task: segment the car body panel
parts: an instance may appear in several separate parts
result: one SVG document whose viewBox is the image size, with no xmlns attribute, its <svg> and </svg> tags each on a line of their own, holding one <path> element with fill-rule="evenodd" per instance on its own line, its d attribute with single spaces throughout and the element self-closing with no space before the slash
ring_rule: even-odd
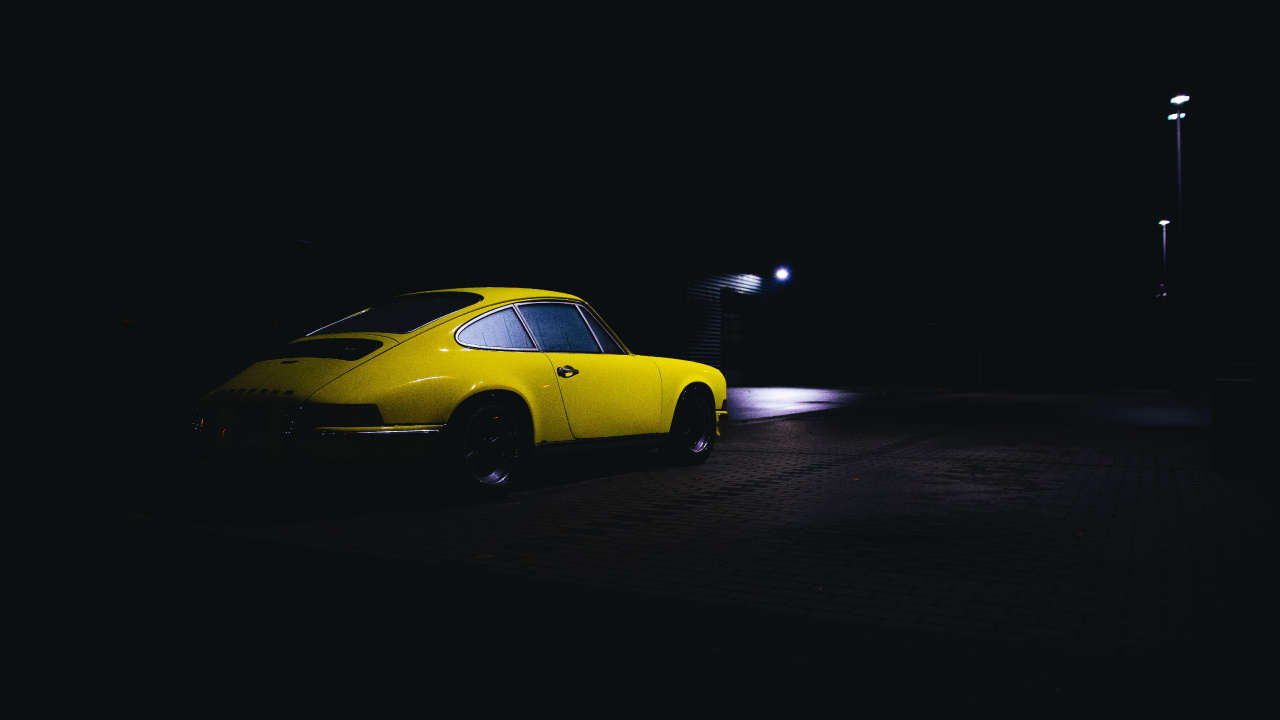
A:
<svg viewBox="0 0 1280 720">
<path fill-rule="evenodd" d="M 553 367 L 573 437 L 579 439 L 663 433 L 660 416 L 662 396 L 661 375 L 652 359 L 640 356 L 578 353 L 544 353 Z M 561 373 L 559 368 L 572 368 L 574 374 Z"/>
<path fill-rule="evenodd" d="M 704 385 L 712 395 L 714 408 L 724 410 L 727 397 L 727 386 L 723 374 L 714 367 L 695 362 L 671 358 L 641 356 L 653 361 L 660 371 L 662 378 L 662 393 L 663 401 L 660 415 L 664 419 L 663 432 L 670 431 L 670 423 L 680 396 L 684 389 L 692 385 Z"/>
<path fill-rule="evenodd" d="M 271 358 L 257 362 L 201 398 L 199 437 L 216 447 L 238 453 L 278 456 L 297 455 L 324 457 L 346 453 L 379 453 L 389 446 L 420 448 L 440 438 L 454 412 L 469 399 L 485 393 L 502 393 L 528 410 L 535 446 L 570 445 L 577 441 L 644 436 L 658 438 L 669 431 L 679 395 L 692 384 L 705 385 L 722 416 L 726 394 L 725 377 L 713 367 L 684 360 L 634 355 L 613 335 L 625 354 L 546 352 L 534 349 L 482 349 L 460 345 L 455 336 L 460 328 L 506 306 L 550 301 L 576 304 L 612 333 L 606 322 L 581 299 L 565 293 L 518 288 L 463 288 L 433 292 L 469 292 L 483 299 L 405 333 L 323 333 L 323 328 L 284 347 Z M 300 409 L 322 407 L 352 408 L 377 406 L 372 422 L 297 426 Z M 359 358 L 306 357 L 306 341 L 348 339 L 364 348 L 377 341 L 383 344 Z M 578 372 L 561 378 L 556 368 L 571 366 Z M 247 410 L 251 406 L 271 406 L 266 410 Z"/>
<path fill-rule="evenodd" d="M 240 396 L 237 400 L 267 402 L 286 399 L 291 402 L 302 401 L 338 377 L 388 351 L 400 343 L 386 335 L 363 334 L 344 334 L 331 338 L 372 339 L 383 343 L 382 347 L 356 360 L 329 358 L 307 357 L 301 354 L 292 356 L 288 354 L 290 348 L 306 342 L 305 338 L 294 341 L 277 353 L 278 357 L 256 362 L 210 394 L 235 393 Z"/>
<path fill-rule="evenodd" d="M 545 354 L 534 352 L 512 352 L 477 350 L 460 346 L 446 347 L 411 340 L 402 344 L 396 363 L 370 364 L 353 369 L 318 391 L 308 400 L 319 403 L 351 404 L 370 402 L 378 405 L 386 424 L 445 424 L 460 404 L 468 398 L 486 391 L 502 391 L 514 393 L 526 404 L 534 421 L 535 442 L 568 440 L 572 438 L 561 401 L 554 368 Z"/>
</svg>

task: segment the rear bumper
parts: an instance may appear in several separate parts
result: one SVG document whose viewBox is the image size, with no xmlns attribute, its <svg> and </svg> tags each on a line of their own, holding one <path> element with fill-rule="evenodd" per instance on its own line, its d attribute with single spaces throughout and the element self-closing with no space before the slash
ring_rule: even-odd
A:
<svg viewBox="0 0 1280 720">
<path fill-rule="evenodd" d="M 197 439 L 206 450 L 234 455 L 268 458 L 297 458 L 321 460 L 372 459 L 388 460 L 409 458 L 422 454 L 438 443 L 443 433 L 444 425 L 386 425 L 370 427 L 298 427 L 298 407 L 279 405 L 236 405 L 226 404 L 201 407 L 193 426 Z"/>
<path fill-rule="evenodd" d="M 443 433 L 444 425 L 426 426 L 385 426 L 373 428 L 321 428 L 297 430 L 290 433 L 286 439 L 286 446 L 293 455 L 310 459 L 372 459 L 391 460 L 412 458 L 425 453 L 438 443 Z"/>
</svg>

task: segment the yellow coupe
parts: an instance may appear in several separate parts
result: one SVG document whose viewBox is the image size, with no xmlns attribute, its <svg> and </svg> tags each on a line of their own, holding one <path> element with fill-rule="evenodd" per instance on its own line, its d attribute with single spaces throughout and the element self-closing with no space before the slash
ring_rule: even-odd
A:
<svg viewBox="0 0 1280 720">
<path fill-rule="evenodd" d="M 336 321 L 282 347 L 201 398 L 195 429 L 200 442 L 216 451 L 280 458 L 407 458 L 435 450 L 447 473 L 481 489 L 504 488 L 534 452 L 616 445 L 655 445 L 676 463 L 703 463 L 712 450 L 725 409 L 726 381 L 718 369 L 692 361 L 634 355 L 585 301 L 565 293 L 515 288 L 464 288 L 404 294 Z"/>
</svg>

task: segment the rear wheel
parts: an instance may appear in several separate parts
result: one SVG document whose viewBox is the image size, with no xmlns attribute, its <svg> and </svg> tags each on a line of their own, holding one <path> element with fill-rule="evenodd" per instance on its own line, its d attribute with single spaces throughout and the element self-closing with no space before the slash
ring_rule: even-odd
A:
<svg viewBox="0 0 1280 720">
<path fill-rule="evenodd" d="M 494 397 L 483 397 L 469 401 L 457 410 L 449 423 L 448 462 L 464 485 L 475 491 L 493 493 L 505 490 L 528 456 L 526 432 L 519 413 L 508 403 Z"/>
<path fill-rule="evenodd" d="M 690 465 L 704 463 L 709 456 L 715 442 L 716 432 L 713 402 L 706 391 L 691 386 L 683 391 L 676 405 L 670 432 L 667 440 L 663 447 L 663 454 L 671 461 L 677 464 Z"/>
</svg>

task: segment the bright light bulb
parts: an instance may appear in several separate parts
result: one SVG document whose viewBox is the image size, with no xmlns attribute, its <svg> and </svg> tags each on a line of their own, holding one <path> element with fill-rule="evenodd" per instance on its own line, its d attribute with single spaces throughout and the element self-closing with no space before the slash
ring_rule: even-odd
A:
<svg viewBox="0 0 1280 720">
<path fill-rule="evenodd" d="M 788 269 L 784 267 L 780 267 L 775 271 L 774 276 L 777 280 L 784 281 L 789 278 L 790 274 Z"/>
<path fill-rule="evenodd" d="M 1187 95 L 1179 95 L 1174 97 L 1169 101 L 1173 104 L 1181 104 L 1186 102 L 1190 100 L 1190 97 Z"/>
</svg>

